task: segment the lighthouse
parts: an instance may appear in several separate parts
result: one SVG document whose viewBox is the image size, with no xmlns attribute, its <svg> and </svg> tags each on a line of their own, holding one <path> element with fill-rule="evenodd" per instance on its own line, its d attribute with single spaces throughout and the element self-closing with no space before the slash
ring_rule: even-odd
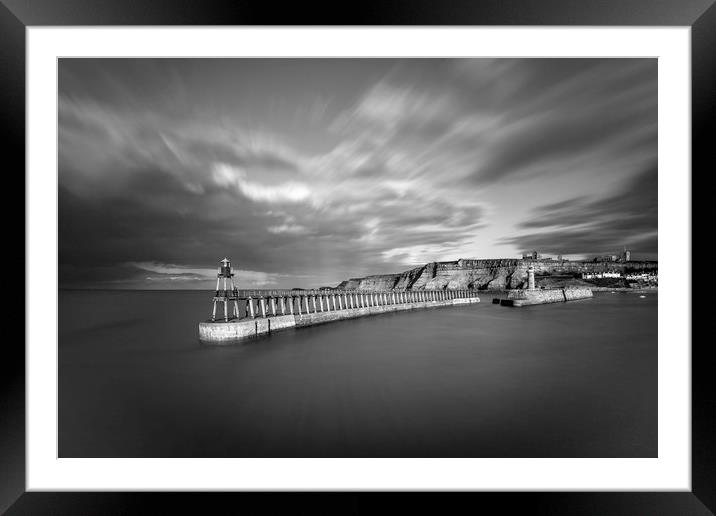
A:
<svg viewBox="0 0 716 516">
<path fill-rule="evenodd" d="M 231 261 L 226 257 L 219 262 L 215 295 L 213 299 L 213 304 L 211 320 L 212 322 L 216 320 L 216 313 L 217 303 L 223 302 L 224 306 L 224 320 L 228 321 L 228 304 L 233 301 L 233 317 L 239 318 L 238 297 L 238 289 L 234 286 L 233 279 L 234 275 L 231 268 Z"/>
<path fill-rule="evenodd" d="M 528 289 L 531 290 L 535 290 L 535 283 L 534 268 L 531 264 L 528 268 Z"/>
</svg>

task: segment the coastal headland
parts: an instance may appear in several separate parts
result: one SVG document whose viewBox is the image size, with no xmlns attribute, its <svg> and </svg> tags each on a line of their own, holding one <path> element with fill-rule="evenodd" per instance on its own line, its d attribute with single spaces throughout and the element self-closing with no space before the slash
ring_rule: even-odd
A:
<svg viewBox="0 0 716 516">
<path fill-rule="evenodd" d="M 543 259 L 461 259 L 455 261 L 431 262 L 400 273 L 376 275 L 348 279 L 340 283 L 336 288 L 352 290 L 370 290 L 471 289 L 497 291 L 527 288 L 529 266 L 534 267 L 536 288 L 567 288 L 572 287 L 606 289 L 625 289 L 653 287 L 655 283 L 638 279 L 632 280 L 628 276 L 642 274 L 656 275 L 658 268 L 658 261 L 637 261 L 607 262 Z M 601 277 L 605 275 L 619 275 L 623 277 Z M 586 280 L 582 276 L 592 276 Z"/>
</svg>

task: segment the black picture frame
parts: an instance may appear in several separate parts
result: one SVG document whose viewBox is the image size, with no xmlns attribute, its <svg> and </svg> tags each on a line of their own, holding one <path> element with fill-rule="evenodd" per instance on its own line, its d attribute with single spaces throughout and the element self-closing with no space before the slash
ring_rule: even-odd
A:
<svg viewBox="0 0 716 516">
<path fill-rule="evenodd" d="M 716 91 L 716 7 L 713 0 L 554 0 L 428 1 L 373 0 L 352 4 L 295 3 L 284 5 L 260 1 L 159 0 L 132 2 L 117 0 L 0 0 L 0 115 L 3 168 L 8 192 L 25 191 L 25 30 L 27 26 L 98 25 L 436 25 L 691 26 L 692 39 L 692 179 L 707 176 L 713 126 Z M 469 493 L 452 497 L 419 495 L 410 499 L 422 509 L 443 511 L 455 501 L 479 508 L 498 507 L 501 512 L 519 508 L 537 513 L 604 514 L 711 514 L 716 511 L 716 415 L 715 388 L 708 355 L 709 339 L 698 339 L 692 329 L 692 492 L 550 493 Z M 64 493 L 25 492 L 25 363 L 24 338 L 3 338 L 0 385 L 0 511 L 9 514 L 84 514 L 155 513 L 150 504 L 162 504 L 164 514 L 178 510 L 204 513 L 213 503 L 260 507 L 263 513 L 278 508 L 263 495 L 235 493 Z M 319 505 L 341 513 L 371 512 L 384 509 L 396 499 L 379 493 L 355 493 L 340 497 L 322 497 Z M 278 504 L 315 512 L 319 500 L 313 494 L 289 493 L 278 498 Z M 20 268 L 20 225 L 15 223 L 18 208 L 13 208 L 6 230 L 18 232 L 10 265 L 13 270 Z M 709 222 L 709 218 L 692 210 L 693 227 Z M 20 302 L 15 293 L 7 298 L 15 305 Z M 691 260 L 693 250 L 685 250 L 685 259 Z M 25 312 L 25 325 L 33 316 Z M 680 301 L 696 306 L 693 299 Z M 25 263 L 24 244 L 21 261 Z"/>
</svg>

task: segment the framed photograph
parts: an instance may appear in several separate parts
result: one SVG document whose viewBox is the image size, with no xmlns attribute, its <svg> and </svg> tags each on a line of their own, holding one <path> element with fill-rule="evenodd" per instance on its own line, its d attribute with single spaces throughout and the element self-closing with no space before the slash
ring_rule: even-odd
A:
<svg viewBox="0 0 716 516">
<path fill-rule="evenodd" d="M 139 512 L 154 491 L 353 491 L 465 491 L 502 507 L 525 503 L 536 513 L 576 512 L 709 514 L 716 507 L 710 374 L 699 339 L 692 339 L 692 170 L 704 168 L 714 91 L 716 9 L 710 1 L 679 3 L 554 2 L 540 7 L 523 2 L 435 5 L 419 2 L 409 11 L 380 4 L 346 19 L 333 14 L 226 5 L 129 7 L 113 2 L 2 2 L 2 107 L 7 128 L 4 146 L 14 168 L 25 172 L 25 340 L 14 339 L 3 386 L 1 509 L 13 513 Z M 375 502 L 352 495 L 352 508 Z"/>
</svg>

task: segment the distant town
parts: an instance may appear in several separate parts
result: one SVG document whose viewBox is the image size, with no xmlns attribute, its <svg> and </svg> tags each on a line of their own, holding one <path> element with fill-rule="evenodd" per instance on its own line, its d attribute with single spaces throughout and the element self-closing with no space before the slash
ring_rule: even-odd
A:
<svg viewBox="0 0 716 516">
<path fill-rule="evenodd" d="M 620 255 L 613 254 L 596 256 L 590 260 L 585 261 L 602 262 L 631 262 L 631 251 L 625 249 Z M 544 257 L 536 251 L 521 255 L 523 260 L 552 260 L 552 257 Z M 563 255 L 557 255 L 556 260 L 559 261 L 563 261 Z"/>
<path fill-rule="evenodd" d="M 602 286 L 618 284 L 613 281 L 607 282 L 597 280 L 616 280 L 624 285 L 633 288 L 656 287 L 658 283 L 658 269 L 653 265 L 657 262 L 644 261 L 632 262 L 631 250 L 625 249 L 619 254 L 598 255 L 593 258 L 579 261 L 586 263 L 592 263 L 601 265 L 600 270 L 592 270 L 581 272 L 581 279 L 593 284 Z M 557 255 L 556 259 L 549 257 L 543 257 L 537 250 L 522 255 L 522 260 L 532 260 L 564 262 L 562 255 Z M 650 264 L 648 269 L 642 266 Z M 614 264 L 614 267 L 609 267 L 609 264 Z"/>
</svg>

